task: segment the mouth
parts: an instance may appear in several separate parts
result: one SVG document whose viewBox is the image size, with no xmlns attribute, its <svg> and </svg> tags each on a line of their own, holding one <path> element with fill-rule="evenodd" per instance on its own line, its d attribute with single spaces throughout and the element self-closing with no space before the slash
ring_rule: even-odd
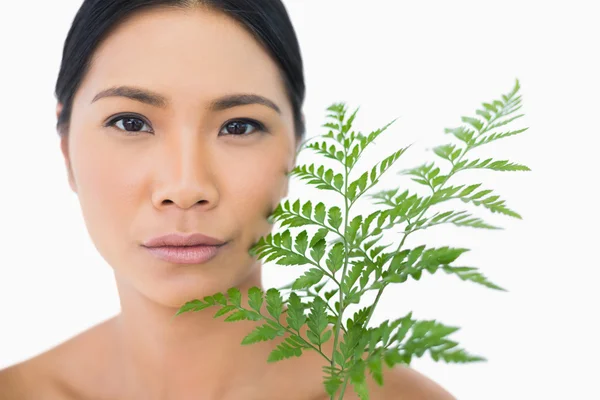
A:
<svg viewBox="0 0 600 400">
<path fill-rule="evenodd" d="M 201 264 L 206 262 L 217 256 L 220 251 L 227 243 L 220 245 L 207 245 L 173 246 L 145 247 L 154 257 L 167 262 L 179 264 Z"/>
</svg>

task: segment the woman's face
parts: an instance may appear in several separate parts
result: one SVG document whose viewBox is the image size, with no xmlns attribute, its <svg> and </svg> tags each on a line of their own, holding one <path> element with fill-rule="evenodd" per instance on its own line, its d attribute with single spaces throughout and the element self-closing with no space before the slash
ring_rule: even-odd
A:
<svg viewBox="0 0 600 400">
<path fill-rule="evenodd" d="M 178 307 L 190 299 L 212 294 L 242 283 L 258 266 L 247 250 L 273 227 L 265 219 L 287 194 L 288 172 L 294 167 L 297 142 L 294 135 L 292 110 L 277 65 L 248 32 L 224 15 L 201 9 L 188 10 L 156 9 L 133 16 L 111 33 L 96 51 L 90 68 L 74 98 L 68 138 L 63 140 L 62 148 L 70 173 L 70 185 L 78 195 L 87 229 L 98 251 L 114 269 L 118 280 L 161 304 Z M 141 244 L 152 237 L 173 232 L 198 232 L 228 242 L 214 259 L 202 264 L 174 264 L 154 258 Z M 275 104 L 279 112 L 264 104 L 234 105 L 235 101 L 218 101 L 239 94 L 261 96 Z M 102 96 L 104 90 L 127 86 L 134 89 Z"/>
</svg>

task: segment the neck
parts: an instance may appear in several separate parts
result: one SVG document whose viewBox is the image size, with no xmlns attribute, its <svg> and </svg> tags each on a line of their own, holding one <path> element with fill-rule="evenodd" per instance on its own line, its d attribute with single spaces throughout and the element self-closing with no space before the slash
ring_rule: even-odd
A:
<svg viewBox="0 0 600 400">
<path fill-rule="evenodd" d="M 125 282 L 117 280 L 122 312 L 116 318 L 116 332 L 122 347 L 121 352 L 124 384 L 129 390 L 127 398 L 161 399 L 166 398 L 223 398 L 228 390 L 238 390 L 243 387 L 256 384 L 266 371 L 266 360 L 270 350 L 275 347 L 272 341 L 241 346 L 242 339 L 265 321 L 248 321 L 224 322 L 226 315 L 215 318 L 214 315 L 221 307 L 212 306 L 198 312 L 187 312 L 174 317 L 177 310 L 157 303 L 146 297 Z M 242 292 L 242 306 L 248 309 L 247 290 L 254 285 L 262 288 L 260 265 L 243 284 L 236 286 Z"/>
</svg>

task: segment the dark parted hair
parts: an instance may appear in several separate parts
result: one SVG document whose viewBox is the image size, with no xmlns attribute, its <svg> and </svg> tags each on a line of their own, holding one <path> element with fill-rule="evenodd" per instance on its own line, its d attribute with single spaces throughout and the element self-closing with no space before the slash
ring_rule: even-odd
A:
<svg viewBox="0 0 600 400">
<path fill-rule="evenodd" d="M 119 23 L 136 12 L 158 7 L 188 8 L 196 6 L 204 6 L 227 15 L 242 24 L 255 38 L 272 57 L 279 67 L 294 114 L 294 126 L 296 137 L 301 139 L 305 133 L 305 124 L 302 117 L 302 108 L 305 96 L 305 87 L 303 65 L 300 49 L 296 34 L 288 14 L 281 0 L 84 0 L 73 21 L 64 44 L 62 59 L 55 89 L 55 97 L 64 106 L 58 118 L 57 127 L 59 135 L 67 135 L 74 96 L 90 66 L 92 55 L 99 44 Z"/>
</svg>

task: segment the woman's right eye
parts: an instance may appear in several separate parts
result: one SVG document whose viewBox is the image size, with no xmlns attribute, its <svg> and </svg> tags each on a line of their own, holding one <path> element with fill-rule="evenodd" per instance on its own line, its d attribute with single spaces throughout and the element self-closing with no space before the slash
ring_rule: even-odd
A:
<svg viewBox="0 0 600 400">
<path fill-rule="evenodd" d="M 121 116 L 111 120 L 106 126 L 113 126 L 117 128 L 126 132 L 132 133 L 143 132 L 152 132 L 152 131 L 147 122 L 140 118 L 135 116 Z M 144 129 L 145 126 L 148 129 Z"/>
</svg>

